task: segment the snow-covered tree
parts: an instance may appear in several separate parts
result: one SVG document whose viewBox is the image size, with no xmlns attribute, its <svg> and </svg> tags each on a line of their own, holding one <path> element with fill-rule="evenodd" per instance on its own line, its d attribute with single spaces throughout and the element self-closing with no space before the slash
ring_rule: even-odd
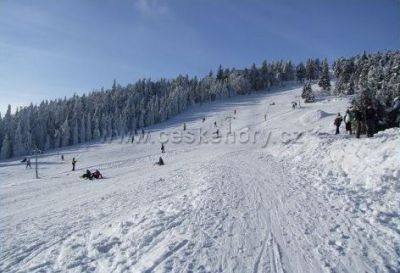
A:
<svg viewBox="0 0 400 273">
<path fill-rule="evenodd" d="M 325 59 L 322 64 L 322 70 L 320 79 L 318 85 L 324 90 L 330 90 L 331 84 L 330 85 L 329 70 L 329 66 L 327 60 Z"/>
<path fill-rule="evenodd" d="M 304 85 L 301 97 L 303 98 L 306 103 L 314 102 L 315 101 L 315 97 L 314 94 L 312 90 L 311 83 L 310 84 L 309 82 Z"/>
</svg>

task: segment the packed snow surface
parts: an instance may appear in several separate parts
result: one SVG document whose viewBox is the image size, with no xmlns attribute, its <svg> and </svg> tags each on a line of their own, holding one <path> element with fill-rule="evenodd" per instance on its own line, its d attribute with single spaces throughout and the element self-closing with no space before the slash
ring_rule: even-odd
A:
<svg viewBox="0 0 400 273">
<path fill-rule="evenodd" d="M 370 138 L 357 139 L 346 134 L 341 127 L 341 135 L 334 135 L 333 119 L 337 112 L 344 113 L 348 105 L 348 98 L 327 97 L 295 109 L 291 109 L 291 103 L 302 89 L 288 85 L 280 90 L 239 97 L 194 107 L 167 122 L 147 129 L 150 133 L 148 143 L 131 143 L 128 138 L 84 145 L 47 153 L 39 157 L 39 179 L 34 178 L 34 169 L 27 169 L 17 159 L 0 163 L 0 272 L 280 272 L 400 272 L 400 129 L 392 129 L 381 132 Z M 99 169 L 106 178 L 98 180 L 84 180 L 80 178 L 86 169 Z M 160 154 L 160 140 L 167 141 L 165 154 Z M 72 156 L 78 160 L 76 172 L 71 171 Z M 153 165 L 161 155 L 165 160 L 165 166 Z M 66 157 L 64 162 L 60 158 L 61 153 Z M 183 133 L 183 122 L 188 128 Z M 232 133 L 228 134 L 230 120 Z M 218 128 L 220 138 L 215 137 Z"/>
</svg>

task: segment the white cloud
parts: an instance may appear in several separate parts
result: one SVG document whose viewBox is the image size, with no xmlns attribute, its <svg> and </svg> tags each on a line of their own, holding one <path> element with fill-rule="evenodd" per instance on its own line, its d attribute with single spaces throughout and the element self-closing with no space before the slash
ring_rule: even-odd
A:
<svg viewBox="0 0 400 273">
<path fill-rule="evenodd" d="M 135 0 L 134 4 L 136 9 L 141 13 L 144 15 L 160 15 L 165 14 L 168 12 L 168 8 L 164 0 Z"/>
</svg>

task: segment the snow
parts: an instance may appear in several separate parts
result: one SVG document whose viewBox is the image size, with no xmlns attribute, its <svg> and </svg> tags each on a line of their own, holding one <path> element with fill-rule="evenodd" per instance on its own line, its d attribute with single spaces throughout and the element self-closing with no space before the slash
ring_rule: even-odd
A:
<svg viewBox="0 0 400 273">
<path fill-rule="evenodd" d="M 18 160 L 0 161 L 0 272 L 400 272 L 400 219 L 398 210 L 400 201 L 400 130 L 396 128 L 377 133 L 374 137 L 357 139 L 345 134 L 343 127 L 340 135 L 334 136 L 333 117 L 338 112 L 344 113 L 348 106 L 349 97 L 325 97 L 296 109 L 291 109 L 291 103 L 301 92 L 301 87 L 287 86 L 273 92 L 242 96 L 194 107 L 167 122 L 149 128 L 150 142 L 131 144 L 128 140 L 82 145 L 41 155 L 39 169 L 40 179 L 34 179 L 34 169 L 26 169 Z M 89 181 L 78 178 L 87 168 L 101 171 L 106 179 Z M 171 138 L 182 131 L 184 121 L 195 138 L 193 142 Z M 166 153 L 161 155 L 159 140 L 161 131 L 167 136 Z M 72 156 L 78 159 L 77 172 L 70 172 Z M 222 136 L 219 140 L 213 136 L 215 120 Z M 153 165 L 162 156 L 167 165 L 161 166 Z M 232 134 L 228 134 L 229 116 L 232 117 Z M 64 162 L 59 159 L 62 152 L 66 158 Z"/>
</svg>

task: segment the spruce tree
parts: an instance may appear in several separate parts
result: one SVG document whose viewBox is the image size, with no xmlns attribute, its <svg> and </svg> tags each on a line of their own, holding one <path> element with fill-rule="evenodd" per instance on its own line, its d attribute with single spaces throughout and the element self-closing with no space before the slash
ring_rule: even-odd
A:
<svg viewBox="0 0 400 273">
<path fill-rule="evenodd" d="M 315 101 L 315 97 L 312 90 L 311 83 L 306 83 L 303 88 L 303 91 L 301 96 L 305 101 L 307 103 L 313 102 Z"/>
<path fill-rule="evenodd" d="M 326 59 L 323 62 L 322 67 L 322 71 L 320 80 L 318 84 L 323 90 L 330 90 L 331 84 L 330 85 L 329 72 L 329 66 Z"/>
</svg>

